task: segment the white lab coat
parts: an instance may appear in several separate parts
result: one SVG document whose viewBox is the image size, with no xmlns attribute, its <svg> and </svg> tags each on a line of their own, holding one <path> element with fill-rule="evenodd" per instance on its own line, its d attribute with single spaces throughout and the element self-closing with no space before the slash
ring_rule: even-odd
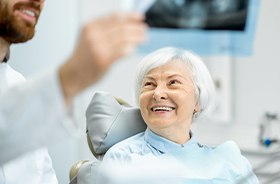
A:
<svg viewBox="0 0 280 184">
<path fill-rule="evenodd" d="M 54 70 L 34 77 L 20 84 L 6 90 L 0 97 L 0 165 L 1 165 L 31 150 L 34 150 L 50 144 L 58 142 L 62 139 L 66 139 L 81 134 L 81 123 L 76 124 L 65 105 L 58 78 L 58 72 Z M 3 84 L 7 85 L 7 81 L 12 80 L 7 78 L 8 64 L 1 64 L 0 79 Z M 14 73 L 8 75 L 12 76 L 18 75 Z"/>
<path fill-rule="evenodd" d="M 7 163 L 0 167 L 0 184 L 56 184 L 58 183 L 54 169 L 52 167 L 52 163 L 51 158 L 50 158 L 46 148 L 41 148 L 41 149 L 28 153 Z"/>
<path fill-rule="evenodd" d="M 21 184 L 25 183 L 32 184 L 58 184 L 56 177 L 54 169 L 52 167 L 52 163 L 46 148 L 42 148 L 39 150 L 33 151 L 26 154 L 5 164 L 0 167 L 0 184 Z M 6 63 L 2 63 L 0 66 L 0 96 L 12 86 L 24 82 L 25 80 L 23 76 L 14 70 Z M 0 124 L 1 128 L 1 135 L 3 130 L 5 130 L 5 126 L 2 121 Z M 1 148 L 1 152 L 6 149 L 5 148 Z M 24 144 L 24 142 L 19 142 L 19 144 Z M 9 109 L 13 112 L 13 109 Z M 17 136 L 15 133 L 13 136 Z M 1 106 L 5 104 L 1 104 Z M 16 149 L 16 147 L 13 148 Z"/>
</svg>

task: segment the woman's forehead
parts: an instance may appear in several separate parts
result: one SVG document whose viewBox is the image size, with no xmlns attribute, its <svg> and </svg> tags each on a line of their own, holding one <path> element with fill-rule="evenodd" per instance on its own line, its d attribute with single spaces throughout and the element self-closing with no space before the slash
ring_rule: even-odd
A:
<svg viewBox="0 0 280 184">
<path fill-rule="evenodd" d="M 184 62 L 176 60 L 172 60 L 160 66 L 154 68 L 147 72 L 145 76 L 143 77 L 147 77 L 149 76 L 158 74 L 173 75 L 179 75 L 188 76 L 190 75 L 190 71 L 188 65 Z"/>
</svg>

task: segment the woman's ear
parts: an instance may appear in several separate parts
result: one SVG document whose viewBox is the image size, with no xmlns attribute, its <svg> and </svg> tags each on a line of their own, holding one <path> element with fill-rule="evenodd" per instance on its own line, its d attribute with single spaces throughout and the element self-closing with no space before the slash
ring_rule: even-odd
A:
<svg viewBox="0 0 280 184">
<path fill-rule="evenodd" d="M 194 108 L 194 112 L 200 112 L 201 110 L 199 103 L 197 101 L 197 103 Z"/>
<path fill-rule="evenodd" d="M 201 110 L 200 105 L 199 106 L 198 102 L 194 108 L 193 114 L 193 118 L 196 119 L 198 116 Z"/>
</svg>

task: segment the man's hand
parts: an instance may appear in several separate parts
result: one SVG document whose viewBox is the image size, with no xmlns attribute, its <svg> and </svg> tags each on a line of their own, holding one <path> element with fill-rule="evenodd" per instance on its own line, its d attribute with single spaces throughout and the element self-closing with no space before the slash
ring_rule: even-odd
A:
<svg viewBox="0 0 280 184">
<path fill-rule="evenodd" d="M 143 21 L 144 17 L 135 13 L 128 13 L 126 14 L 116 14 L 100 18 L 86 24 L 81 31 L 81 33 L 75 49 L 72 55 L 66 63 L 60 68 L 59 72 L 66 103 L 71 103 L 73 96 L 88 86 L 96 82 L 108 69 L 111 65 L 113 63 L 122 57 L 133 52 L 135 50 L 136 46 L 146 41 L 146 34 L 147 26 Z"/>
</svg>

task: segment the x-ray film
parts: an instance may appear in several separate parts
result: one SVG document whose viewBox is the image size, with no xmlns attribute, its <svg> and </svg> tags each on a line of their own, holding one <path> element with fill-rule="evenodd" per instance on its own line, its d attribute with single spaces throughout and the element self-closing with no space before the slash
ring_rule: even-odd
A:
<svg viewBox="0 0 280 184">
<path fill-rule="evenodd" d="M 183 48 L 191 50 L 202 56 L 216 56 L 220 55 L 229 56 L 248 56 L 252 55 L 255 36 L 255 31 L 258 18 L 258 13 L 260 4 L 260 0 L 150 0 L 123 0 L 133 2 L 130 10 L 146 13 L 146 21 L 149 26 L 148 42 L 140 47 L 139 48 L 139 53 L 147 53 L 159 48 L 170 46 Z"/>
<path fill-rule="evenodd" d="M 149 6 L 145 6 L 146 16 L 146 21 L 150 27 L 175 28 L 202 29 L 213 30 L 238 30 L 243 31 L 245 27 L 248 9 L 248 0 L 156 0 L 154 1 L 144 1 Z"/>
</svg>

